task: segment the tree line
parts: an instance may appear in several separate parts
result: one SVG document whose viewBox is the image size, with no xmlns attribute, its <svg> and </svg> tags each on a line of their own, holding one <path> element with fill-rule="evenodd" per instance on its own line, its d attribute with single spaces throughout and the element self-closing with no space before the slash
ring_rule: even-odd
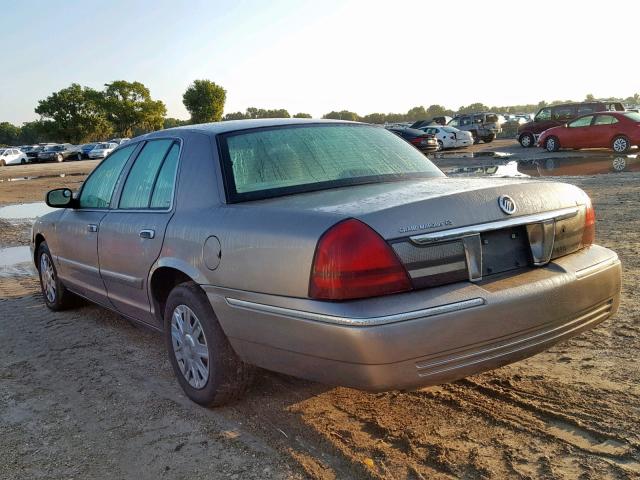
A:
<svg viewBox="0 0 640 480">
<path fill-rule="evenodd" d="M 74 83 L 39 101 L 35 109 L 40 118 L 19 126 L 6 122 L 0 122 L 0 145 L 32 144 L 47 141 L 78 143 L 101 140 L 111 137 L 130 137 L 160 129 L 192 124 L 220 121 L 265 118 L 291 118 L 290 113 L 285 109 L 267 109 L 250 107 L 243 111 L 224 113 L 226 89 L 210 80 L 194 80 L 183 94 L 183 103 L 190 115 L 189 121 L 166 116 L 166 106 L 162 101 L 153 99 L 148 88 L 143 83 L 120 80 L 105 84 L 101 91 Z M 535 104 L 500 106 L 488 106 L 478 102 L 462 107 L 455 111 L 437 104 L 413 107 L 405 113 L 370 113 L 363 116 L 348 110 L 334 111 L 324 114 L 322 118 L 358 121 L 377 124 L 407 122 L 457 114 L 490 111 L 502 113 L 532 113 L 546 106 L 570 102 L 570 100 L 548 102 L 544 101 Z M 607 99 L 633 105 L 640 105 L 640 93 L 629 97 Z M 293 114 L 293 118 L 311 118 L 310 114 L 301 112 Z M 595 101 L 594 95 L 588 94 L 584 101 Z"/>
</svg>

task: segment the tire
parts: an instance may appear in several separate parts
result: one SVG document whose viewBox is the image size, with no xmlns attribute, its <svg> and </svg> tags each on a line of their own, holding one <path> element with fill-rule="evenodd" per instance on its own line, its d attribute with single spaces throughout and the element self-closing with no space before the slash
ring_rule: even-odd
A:
<svg viewBox="0 0 640 480">
<path fill-rule="evenodd" d="M 623 135 L 618 135 L 612 140 L 611 147 L 614 152 L 619 153 L 627 153 L 631 146 L 629 139 Z"/>
<path fill-rule="evenodd" d="M 164 334 L 167 351 L 175 374 L 185 394 L 193 401 L 203 406 L 212 407 L 224 405 L 241 397 L 248 389 L 252 381 L 254 368 L 241 360 L 234 351 L 222 329 L 206 296 L 199 286 L 193 282 L 187 282 L 179 285 L 172 290 L 168 297 L 164 314 Z M 207 356 L 205 360 L 204 351 Z"/>
<path fill-rule="evenodd" d="M 535 142 L 534 136 L 530 133 L 524 133 L 520 135 L 518 140 L 520 144 L 523 148 L 529 148 L 533 146 Z"/>
<path fill-rule="evenodd" d="M 444 145 L 442 140 L 438 140 L 437 143 L 438 141 L 438 149 L 436 150 L 440 151 L 444 150 Z"/>
<path fill-rule="evenodd" d="M 25 159 L 21 159 L 21 165 L 25 165 L 27 163 Z"/>
<path fill-rule="evenodd" d="M 64 162 L 64 156 L 62 154 L 58 154 L 56 158 L 57 162 L 59 163 Z"/>
<path fill-rule="evenodd" d="M 471 131 L 472 135 L 473 141 L 474 144 L 478 144 L 480 141 L 479 137 L 478 137 L 476 132 L 475 131 Z"/>
<path fill-rule="evenodd" d="M 549 136 L 545 141 L 545 149 L 550 152 L 556 152 L 558 151 L 560 147 L 560 143 L 558 138 L 554 136 Z"/>
<path fill-rule="evenodd" d="M 495 135 L 492 134 L 492 135 L 487 136 L 482 138 L 482 140 L 486 143 L 490 143 L 495 139 Z"/>
<path fill-rule="evenodd" d="M 58 311 L 66 309 L 72 306 L 76 297 L 70 292 L 65 287 L 58 277 L 56 269 L 46 242 L 42 242 L 38 247 L 37 260 L 37 267 L 39 275 L 41 290 L 46 306 L 53 311 Z"/>
<path fill-rule="evenodd" d="M 76 156 L 76 160 L 78 161 L 82 160 L 82 156 L 79 152 Z"/>
</svg>

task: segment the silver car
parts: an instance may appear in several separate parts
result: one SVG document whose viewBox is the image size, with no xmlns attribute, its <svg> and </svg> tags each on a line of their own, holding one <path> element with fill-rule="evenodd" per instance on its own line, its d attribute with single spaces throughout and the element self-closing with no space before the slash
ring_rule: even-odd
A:
<svg viewBox="0 0 640 480">
<path fill-rule="evenodd" d="M 415 148 L 383 128 L 350 122 L 285 119 L 236 121 L 190 126 L 151 133 L 122 144 L 93 171 L 77 194 L 63 188 L 47 193 L 47 204 L 61 209 L 40 218 L 33 227 L 32 247 L 46 305 L 55 311 L 71 305 L 77 295 L 163 332 L 169 357 L 182 388 L 191 399 L 203 405 L 220 405 L 241 395 L 249 385 L 253 365 L 326 383 L 368 390 L 413 389 L 451 381 L 524 358 L 598 324 L 616 311 L 620 296 L 621 267 L 616 253 L 594 244 L 595 214 L 587 194 L 568 184 L 517 179 L 448 178 Z"/>
</svg>

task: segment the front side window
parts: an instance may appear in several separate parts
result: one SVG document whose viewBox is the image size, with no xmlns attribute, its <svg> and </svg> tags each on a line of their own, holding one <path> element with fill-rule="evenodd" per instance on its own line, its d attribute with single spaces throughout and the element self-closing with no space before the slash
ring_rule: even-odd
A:
<svg viewBox="0 0 640 480">
<path fill-rule="evenodd" d="M 109 208 L 115 186 L 118 179 L 124 166 L 135 148 L 134 144 L 115 152 L 103 161 L 94 171 L 85 182 L 81 192 L 79 202 L 81 208 Z"/>
<path fill-rule="evenodd" d="M 535 117 L 534 121 L 547 121 L 551 120 L 551 108 L 544 108 L 539 111 Z"/>
<path fill-rule="evenodd" d="M 466 126 L 471 124 L 472 122 L 471 117 L 467 116 L 463 117 L 461 117 L 460 121 L 460 125 L 462 126 Z"/>
<path fill-rule="evenodd" d="M 456 127 L 460 125 L 460 120 L 459 118 L 455 118 L 448 122 L 448 124 L 449 126 Z"/>
<path fill-rule="evenodd" d="M 618 123 L 618 119 L 611 115 L 598 115 L 595 120 L 594 125 L 610 125 Z"/>
<path fill-rule="evenodd" d="M 593 119 L 593 115 L 583 117 L 579 118 L 572 122 L 568 124 L 569 127 L 573 128 L 582 127 L 590 126 Z"/>
<path fill-rule="evenodd" d="M 382 128 L 365 125 L 350 125 L 320 124 L 314 125 L 277 127 L 266 129 L 235 132 L 221 137 L 226 187 L 231 201 L 249 200 L 358 184 L 443 176 L 442 172 L 414 147 Z"/>
<path fill-rule="evenodd" d="M 145 209 L 149 207 L 152 190 L 161 165 L 173 142 L 171 139 L 162 139 L 147 142 L 136 159 L 128 175 L 123 188 L 119 206 L 119 208 L 126 209 Z"/>
</svg>

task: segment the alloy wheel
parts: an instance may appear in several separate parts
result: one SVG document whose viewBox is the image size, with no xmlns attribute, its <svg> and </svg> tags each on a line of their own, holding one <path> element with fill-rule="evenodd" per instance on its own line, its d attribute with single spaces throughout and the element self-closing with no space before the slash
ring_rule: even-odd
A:
<svg viewBox="0 0 640 480">
<path fill-rule="evenodd" d="M 204 388 L 209 378 L 209 353 L 206 339 L 201 323 L 193 311 L 187 305 L 178 305 L 173 312 L 171 320 L 171 337 L 174 355 L 181 372 L 191 387 L 198 389 Z"/>
<path fill-rule="evenodd" d="M 614 170 L 620 172 L 618 171 L 623 171 L 626 167 L 626 159 L 623 157 L 616 157 L 613 161 L 612 165 Z"/>
<path fill-rule="evenodd" d="M 40 258 L 40 274 L 42 282 L 43 292 L 50 303 L 55 303 L 57 291 L 55 273 L 50 257 L 45 253 L 43 253 Z"/>
<path fill-rule="evenodd" d="M 621 137 L 618 138 L 613 141 L 613 150 L 619 153 L 622 153 L 628 150 L 628 143 L 626 139 Z"/>
</svg>

